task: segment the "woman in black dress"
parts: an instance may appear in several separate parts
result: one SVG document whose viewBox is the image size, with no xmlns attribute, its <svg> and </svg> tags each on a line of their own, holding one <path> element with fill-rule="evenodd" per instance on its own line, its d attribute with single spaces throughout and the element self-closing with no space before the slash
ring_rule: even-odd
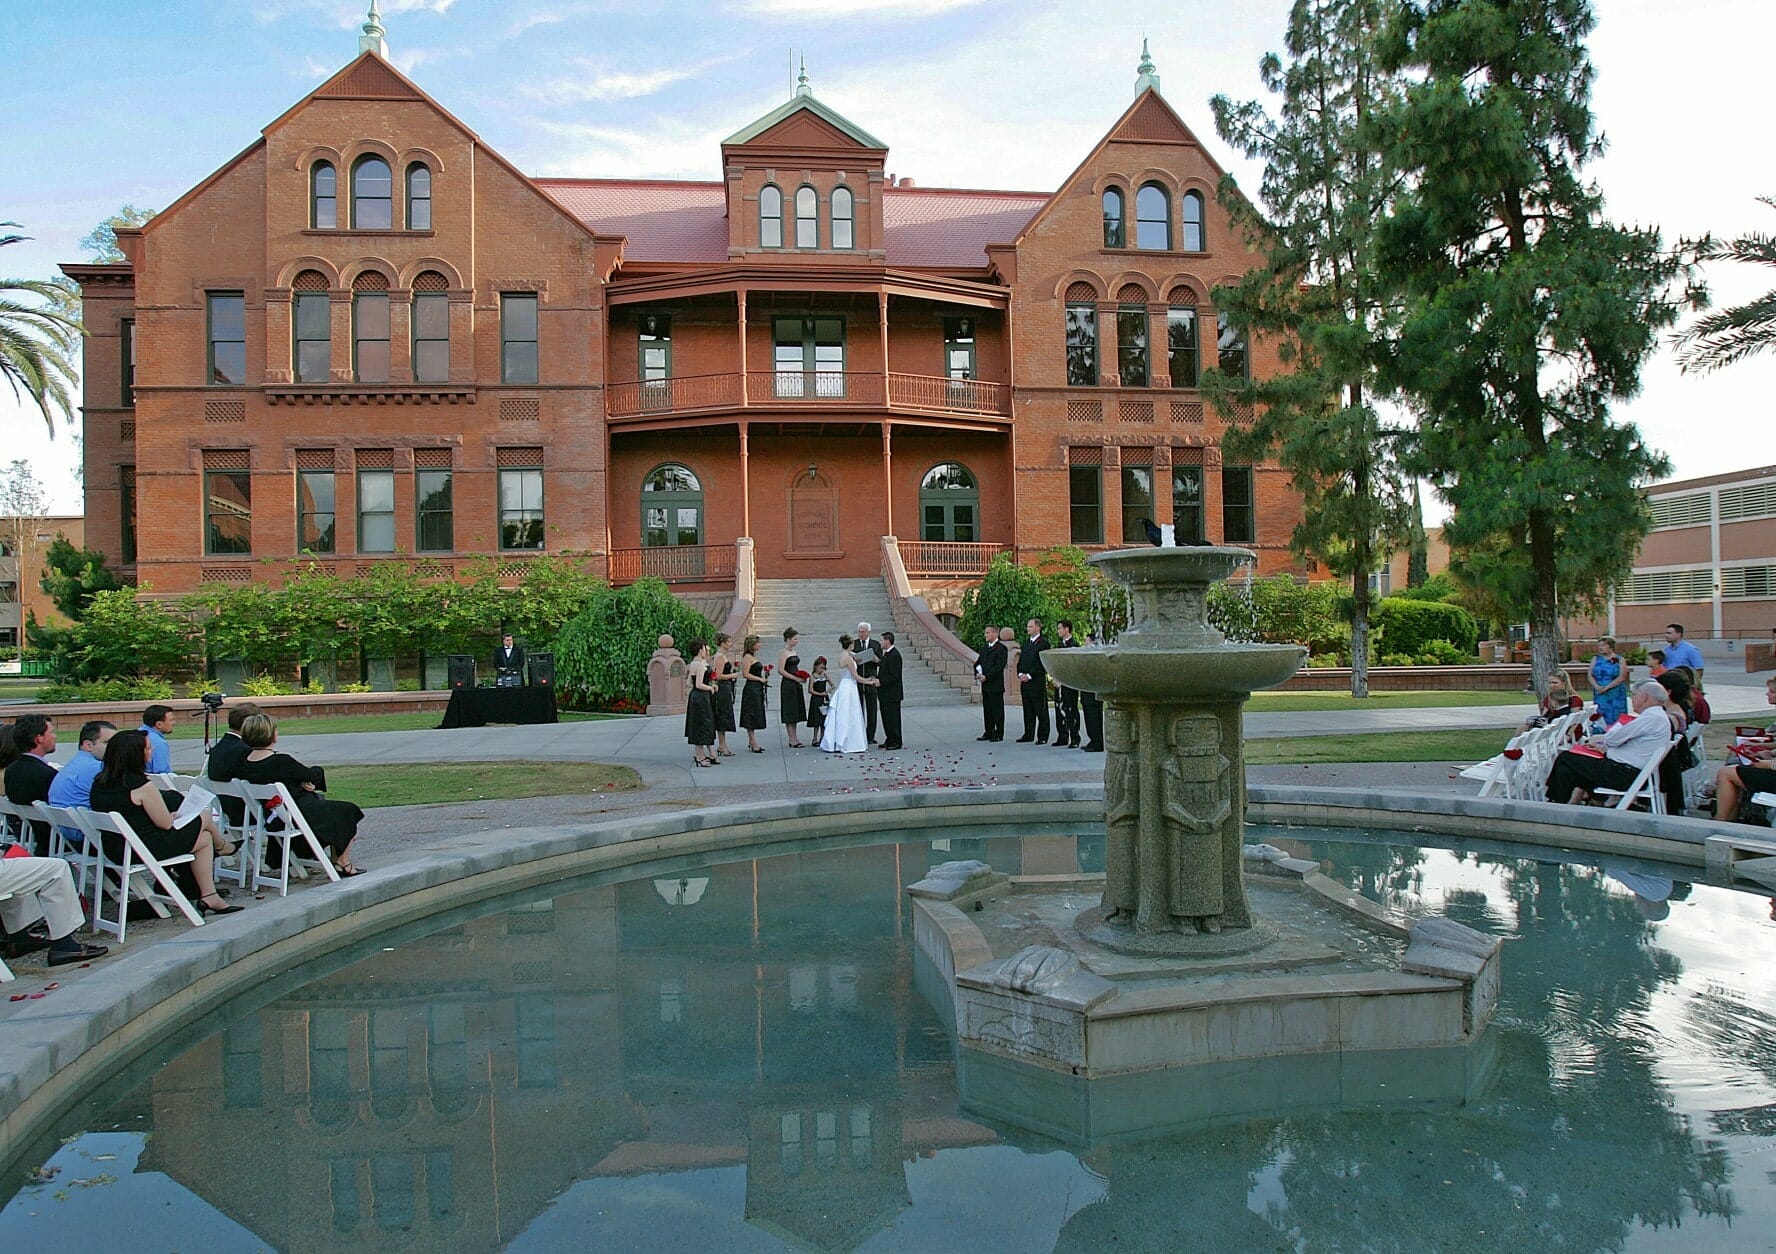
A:
<svg viewBox="0 0 1776 1254">
<path fill-rule="evenodd" d="M 731 637 L 725 633 L 718 633 L 715 638 L 714 649 L 710 664 L 715 689 L 712 701 L 716 740 L 716 754 L 722 757 L 735 757 L 728 745 L 727 734 L 736 730 L 735 711 L 736 684 L 741 671 L 729 652 Z"/>
<path fill-rule="evenodd" d="M 160 791 L 148 778 L 146 771 L 150 750 L 145 732 L 133 730 L 115 733 L 107 745 L 102 767 L 92 783 L 89 808 L 98 813 L 114 812 L 125 820 L 143 845 L 157 859 L 191 854 L 190 872 L 198 893 L 193 903 L 205 914 L 232 914 L 244 907 L 226 905 L 217 893 L 213 875 L 214 858 L 232 854 L 235 846 L 225 845 L 208 810 L 176 827 L 173 816 L 184 800 L 175 790 Z M 106 859 L 121 864 L 125 845 L 122 836 L 108 832 L 101 834 Z"/>
<path fill-rule="evenodd" d="M 746 730 L 749 750 L 754 753 L 764 753 L 763 748 L 757 743 L 756 732 L 766 726 L 766 693 L 769 668 L 756 657 L 759 636 L 749 635 L 743 641 L 743 655 L 740 668 L 745 676 L 745 685 L 742 693 L 739 726 Z"/>
<path fill-rule="evenodd" d="M 797 652 L 799 636 L 795 628 L 791 627 L 783 631 L 784 647 L 778 666 L 780 678 L 780 721 L 787 735 L 789 746 L 799 748 L 805 744 L 797 736 L 797 726 L 808 721 L 804 684 L 808 681 L 806 675 L 802 670 Z"/>
<path fill-rule="evenodd" d="M 326 781 L 324 768 L 306 766 L 288 754 L 273 751 L 277 741 L 276 721 L 269 715 L 257 714 L 244 720 L 239 734 L 251 750 L 235 773 L 240 780 L 259 785 L 284 783 L 311 829 L 328 850 L 340 877 L 349 877 L 364 873 L 350 862 L 347 852 L 365 812 L 354 803 L 325 798 Z"/>
<path fill-rule="evenodd" d="M 686 738 L 693 748 L 693 761 L 696 766 L 705 767 L 719 765 L 713 751 L 717 736 L 714 709 L 716 686 L 711 677 L 711 665 L 707 643 L 699 639 L 692 639 L 687 646 L 692 657 L 686 673 L 689 685 L 685 723 Z"/>
</svg>

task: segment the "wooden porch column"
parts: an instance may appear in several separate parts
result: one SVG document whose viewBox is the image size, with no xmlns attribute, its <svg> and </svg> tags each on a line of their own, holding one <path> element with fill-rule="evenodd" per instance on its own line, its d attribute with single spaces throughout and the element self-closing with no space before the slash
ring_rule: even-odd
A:
<svg viewBox="0 0 1776 1254">
<path fill-rule="evenodd" d="M 738 425 L 740 471 L 741 475 L 742 511 L 742 534 L 748 537 L 752 535 L 750 520 L 750 482 L 749 465 L 748 424 L 743 418 Z"/>
<path fill-rule="evenodd" d="M 884 388 L 883 401 L 885 405 L 891 403 L 889 376 L 888 294 L 883 290 L 878 292 L 879 326 L 881 366 Z M 890 535 L 893 529 L 890 523 Z"/>
<path fill-rule="evenodd" d="M 747 301 L 745 288 L 740 288 L 737 292 L 737 319 L 739 343 L 740 403 L 744 407 L 748 402 L 747 347 Z M 745 455 L 745 427 L 742 423 L 741 432 L 741 442 L 743 466 Z M 750 529 L 746 534 L 750 535 Z"/>
<path fill-rule="evenodd" d="M 884 420 L 882 427 L 882 451 L 885 491 L 885 512 L 886 535 L 895 535 L 893 508 L 893 484 L 892 469 L 891 424 L 890 420 Z"/>
</svg>

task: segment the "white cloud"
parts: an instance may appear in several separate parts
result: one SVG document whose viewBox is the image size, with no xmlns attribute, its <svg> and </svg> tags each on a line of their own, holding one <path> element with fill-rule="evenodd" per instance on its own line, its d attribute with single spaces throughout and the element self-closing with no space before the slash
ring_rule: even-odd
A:
<svg viewBox="0 0 1776 1254">
<path fill-rule="evenodd" d="M 719 143 L 730 128 L 665 118 L 645 128 L 624 128 L 538 120 L 536 125 L 547 138 L 540 160 L 525 160 L 526 170 L 543 177 L 622 177 L 671 178 L 707 181 L 720 176 Z"/>
<path fill-rule="evenodd" d="M 987 0 L 740 0 L 736 10 L 748 16 L 800 21 L 821 20 L 849 20 L 861 17 L 929 17 L 981 5 Z"/>
<path fill-rule="evenodd" d="M 589 65 L 587 77 L 560 77 L 542 84 L 526 85 L 521 89 L 526 96 L 541 101 L 566 102 L 570 103 L 632 99 L 651 95 L 679 82 L 692 78 L 696 71 L 691 69 L 663 69 L 639 73 L 623 71 L 593 71 Z"/>
</svg>

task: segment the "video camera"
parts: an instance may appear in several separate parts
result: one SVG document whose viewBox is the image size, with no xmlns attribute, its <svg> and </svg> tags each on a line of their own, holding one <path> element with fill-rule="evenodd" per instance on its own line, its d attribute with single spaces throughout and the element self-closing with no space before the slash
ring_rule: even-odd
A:
<svg viewBox="0 0 1776 1254">
<path fill-rule="evenodd" d="M 218 711 L 223 707 L 225 699 L 224 693 L 218 692 L 206 692 L 200 696 L 201 702 L 207 711 L 211 713 Z"/>
</svg>

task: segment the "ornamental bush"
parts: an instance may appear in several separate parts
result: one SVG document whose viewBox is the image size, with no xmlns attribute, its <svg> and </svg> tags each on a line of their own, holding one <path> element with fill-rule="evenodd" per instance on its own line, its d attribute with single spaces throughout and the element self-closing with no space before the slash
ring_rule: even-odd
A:
<svg viewBox="0 0 1776 1254">
<path fill-rule="evenodd" d="M 1350 647 L 1350 632 L 1338 613 L 1340 588 L 1331 581 L 1308 585 L 1281 573 L 1268 578 L 1219 583 L 1210 588 L 1207 603 L 1209 621 L 1233 640 L 1275 643 L 1296 643 L 1307 647 L 1312 654 L 1334 654 Z"/>
<path fill-rule="evenodd" d="M 1382 646 L 1390 654 L 1418 655 L 1424 652 L 1432 641 L 1446 641 L 1466 656 L 1476 654 L 1479 632 L 1478 624 L 1472 615 L 1458 606 L 1439 602 L 1413 600 L 1397 597 L 1386 597 L 1378 603 L 1371 620 L 1381 634 Z"/>
<path fill-rule="evenodd" d="M 647 665 L 662 634 L 671 634 L 682 651 L 693 637 L 712 641 L 716 628 L 705 616 L 676 599 L 661 579 L 646 578 L 624 588 L 599 587 L 592 591 L 584 608 L 561 628 L 554 641 L 558 700 L 569 708 L 608 708 L 621 699 L 645 705 L 648 694 Z"/>
<path fill-rule="evenodd" d="M 1017 564 L 1009 553 L 1000 553 L 993 558 L 982 582 L 964 593 L 962 601 L 963 612 L 957 630 L 958 637 L 967 644 L 978 649 L 986 626 L 1010 627 L 1021 637 L 1028 619 L 1038 618 L 1049 628 L 1058 615 L 1042 572 L 1035 567 Z"/>
</svg>

